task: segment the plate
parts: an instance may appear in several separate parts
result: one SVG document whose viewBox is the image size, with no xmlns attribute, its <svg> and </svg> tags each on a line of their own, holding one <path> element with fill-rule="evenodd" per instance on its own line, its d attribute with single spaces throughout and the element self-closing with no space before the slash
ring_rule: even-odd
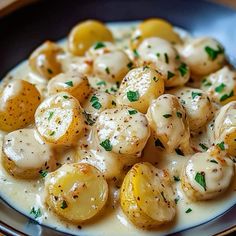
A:
<svg viewBox="0 0 236 236">
<path fill-rule="evenodd" d="M 226 52 L 232 62 L 236 64 L 236 48 L 234 44 L 236 40 L 236 32 L 235 28 L 236 20 L 236 12 L 228 8 L 205 1 L 175 0 L 168 1 L 164 0 L 131 0 L 127 1 L 117 0 L 106 1 L 102 0 L 97 1 L 93 0 L 87 1 L 83 0 L 79 1 L 67 0 L 56 1 L 56 0 L 40 1 L 17 11 L 1 19 L 0 20 L 0 36 L 1 40 L 0 47 L 1 56 L 0 79 L 11 69 L 23 60 L 27 59 L 32 50 L 47 39 L 58 40 L 66 36 L 69 30 L 79 21 L 90 18 L 95 18 L 109 22 L 141 20 L 146 18 L 155 17 L 159 17 L 167 19 L 175 25 L 188 31 L 195 36 L 206 35 L 217 38 L 222 44 L 226 46 Z M 2 200 L 0 200 L 0 231 L 7 235 L 66 235 L 53 229 L 40 225 L 13 209 Z M 221 232 L 233 232 L 236 228 L 236 205 L 222 215 L 199 226 L 176 233 L 176 235 L 210 235 L 217 234 Z"/>
</svg>

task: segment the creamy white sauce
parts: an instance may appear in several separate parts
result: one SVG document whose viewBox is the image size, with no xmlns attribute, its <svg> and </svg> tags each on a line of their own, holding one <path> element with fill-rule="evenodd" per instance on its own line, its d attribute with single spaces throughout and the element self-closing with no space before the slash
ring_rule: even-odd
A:
<svg viewBox="0 0 236 236">
<path fill-rule="evenodd" d="M 139 229 L 129 222 L 119 206 L 119 189 L 114 186 L 114 184 L 110 184 L 110 191 L 113 196 L 106 206 L 103 212 L 102 217 L 96 218 L 88 224 L 84 223 L 80 224 L 83 228 L 78 230 L 78 225 L 74 225 L 63 221 L 52 212 L 48 210 L 48 208 L 44 202 L 44 180 L 42 179 L 33 181 L 16 179 L 8 174 L 0 164 L 0 195 L 0 196 L 16 209 L 21 212 L 31 217 L 30 212 L 33 207 L 40 208 L 43 213 L 41 217 L 37 219 L 39 222 L 67 233 L 91 235 L 165 235 L 163 234 L 174 232 L 203 223 L 223 213 L 235 204 L 236 194 L 235 190 L 236 186 L 236 181 L 233 182 L 228 190 L 222 195 L 210 201 L 192 202 L 185 196 L 179 182 L 174 182 L 175 197 L 179 199 L 177 205 L 177 214 L 174 221 L 167 225 L 161 227 L 155 230 L 148 231 Z M 166 153 L 157 149 L 154 144 L 153 137 L 150 138 L 143 152 L 142 161 L 149 161 L 161 169 L 169 169 L 172 176 L 180 176 L 181 169 L 189 157 L 187 156 L 181 156 L 174 153 Z M 25 79 L 36 84 L 40 91 L 44 91 L 46 85 L 42 79 L 29 72 L 28 66 L 25 61 L 10 73 L 14 78 Z M 72 162 L 77 159 L 75 150 L 58 150 L 59 155 L 62 163 L 68 162 Z M 126 24 L 114 25 L 113 29 L 116 39 L 119 35 L 118 30 L 122 30 L 128 39 L 130 29 L 130 25 Z M 200 136 L 192 140 L 194 146 L 198 146 L 199 142 L 210 143 L 206 132 Z M 91 155 L 98 155 L 103 156 L 104 153 L 99 153 L 95 148 L 89 149 L 93 146 L 91 143 L 87 148 Z M 80 142 L 79 146 L 83 145 L 84 140 L 90 144 L 91 135 L 89 135 Z M 2 131 L 0 134 L 0 151 L 2 148 L 2 141 L 4 134 Z M 189 208 L 193 210 L 189 213 L 184 212 Z M 126 45 L 123 41 L 119 45 Z M 83 149 L 86 153 L 86 148 Z"/>
</svg>

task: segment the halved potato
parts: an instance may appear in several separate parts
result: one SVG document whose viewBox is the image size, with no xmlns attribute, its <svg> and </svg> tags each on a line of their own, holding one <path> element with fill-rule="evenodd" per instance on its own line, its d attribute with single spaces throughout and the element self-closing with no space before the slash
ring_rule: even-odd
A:
<svg viewBox="0 0 236 236">
<path fill-rule="evenodd" d="M 75 163 L 73 164 L 65 164 L 60 168 L 54 172 L 49 174 L 46 179 L 45 185 L 46 189 L 46 202 L 56 214 L 65 219 L 74 223 L 79 223 L 88 220 L 98 214 L 106 203 L 108 196 L 108 186 L 106 181 L 102 175 L 100 171 L 91 165 L 83 163 Z"/>
</svg>

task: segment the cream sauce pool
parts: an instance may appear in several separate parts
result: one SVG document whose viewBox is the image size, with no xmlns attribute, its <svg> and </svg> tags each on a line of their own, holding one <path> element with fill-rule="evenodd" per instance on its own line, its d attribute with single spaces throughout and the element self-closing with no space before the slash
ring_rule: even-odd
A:
<svg viewBox="0 0 236 236">
<path fill-rule="evenodd" d="M 32 207 L 41 208 L 42 216 L 36 219 L 41 223 L 61 231 L 74 234 L 89 235 L 161 235 L 182 230 L 202 223 L 214 218 L 227 210 L 235 204 L 236 194 L 236 181 L 233 182 L 228 190 L 220 196 L 212 200 L 193 202 L 186 197 L 182 191 L 180 182 L 175 182 L 174 186 L 177 204 L 177 214 L 173 222 L 157 229 L 148 231 L 136 228 L 133 224 L 130 223 L 122 211 L 119 205 L 119 188 L 114 184 L 110 183 L 110 199 L 102 213 L 102 217 L 98 217 L 89 223 L 83 223 L 79 225 L 74 225 L 67 222 L 63 221 L 57 216 L 53 212 L 49 211 L 44 203 L 44 182 L 43 178 L 39 180 L 25 180 L 15 179 L 7 173 L 0 164 L 0 196 L 16 209 L 31 218 L 30 212 Z M 171 175 L 175 176 L 179 176 L 182 168 L 189 156 L 181 156 L 174 153 L 169 154 L 157 150 L 151 136 L 143 152 L 143 155 L 140 161 L 150 161 L 157 167 L 170 170 Z M 11 77 L 24 79 L 36 84 L 40 91 L 44 92 L 45 86 L 45 82 L 39 77 L 30 72 L 27 63 L 24 62 L 10 72 L 7 80 L 11 79 Z M 129 32 L 133 25 L 129 23 L 121 24 L 111 24 L 110 27 L 120 45 L 125 45 L 125 41 L 120 38 L 130 38 Z M 58 151 L 61 163 L 70 162 L 76 159 L 76 150 L 63 150 L 63 152 Z M 197 148 L 200 142 L 206 143 L 210 143 L 211 133 L 205 130 L 203 134 L 192 140 L 192 146 Z M 87 135 L 80 143 L 86 142 L 90 143 L 91 135 Z M 82 152 L 89 152 L 94 153 L 97 151 L 90 146 Z M 0 134 L 0 150 L 2 150 L 2 142 L 4 134 L 2 131 Z M 193 210 L 189 213 L 185 213 L 189 208 Z M 104 153 L 99 153 L 101 158 Z M 60 45 L 64 45 L 63 41 Z"/>
</svg>

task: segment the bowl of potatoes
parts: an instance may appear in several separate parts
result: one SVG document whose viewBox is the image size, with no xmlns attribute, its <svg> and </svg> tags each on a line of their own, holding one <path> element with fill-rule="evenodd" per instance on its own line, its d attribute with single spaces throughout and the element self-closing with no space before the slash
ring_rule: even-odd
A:
<svg viewBox="0 0 236 236">
<path fill-rule="evenodd" d="M 236 180 L 235 176 L 236 150 L 236 76 L 234 43 L 236 35 L 232 28 L 236 18 L 236 12 L 226 7 L 203 1 L 191 1 L 175 0 L 168 3 L 164 1 L 100 1 L 78 2 L 68 1 L 39 1 L 0 19 L 2 43 L 0 47 L 4 58 L 0 72 L 0 232 L 6 235 L 130 235 L 136 236 L 151 235 L 204 235 L 227 234 L 235 231 Z M 228 30 L 233 32 L 229 37 Z"/>
</svg>

